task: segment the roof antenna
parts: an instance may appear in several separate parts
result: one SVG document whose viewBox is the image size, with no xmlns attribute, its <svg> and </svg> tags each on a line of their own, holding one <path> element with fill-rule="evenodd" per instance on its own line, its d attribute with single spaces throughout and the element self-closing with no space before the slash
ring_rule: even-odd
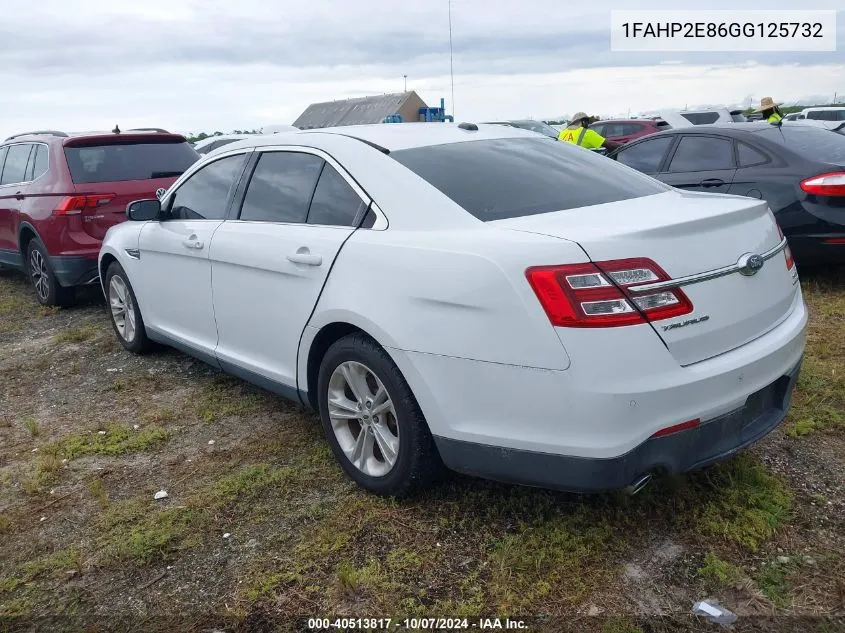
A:
<svg viewBox="0 0 845 633">
<path fill-rule="evenodd" d="M 116 124 L 114 129 L 111 131 L 115 134 L 120 134 L 121 131 L 120 130 L 117 124 Z"/>
</svg>

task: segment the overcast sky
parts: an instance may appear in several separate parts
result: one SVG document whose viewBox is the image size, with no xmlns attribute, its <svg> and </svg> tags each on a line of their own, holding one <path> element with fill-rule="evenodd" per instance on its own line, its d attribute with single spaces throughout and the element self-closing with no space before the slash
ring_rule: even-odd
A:
<svg viewBox="0 0 845 633">
<path fill-rule="evenodd" d="M 403 73 L 426 102 L 435 106 L 443 96 L 460 121 L 531 117 L 546 118 L 581 110 L 606 115 L 709 103 L 733 104 L 770 95 L 781 101 L 845 94 L 845 12 L 838 13 L 838 51 L 826 53 L 615 53 L 610 51 L 610 8 L 659 8 L 667 3 L 594 0 L 582 3 L 559 0 L 452 0 L 455 103 L 450 106 L 448 0 L 385 2 L 381 0 L 146 0 L 142 2 L 87 0 L 4 0 L 0 30 L 0 137 L 25 129 L 79 130 L 158 126 L 185 132 L 241 129 L 291 123 L 309 103 L 403 90 Z M 842 0 L 782 1 L 709 2 L 707 8 L 842 9 Z M 674 0 L 672 8 L 702 8 L 700 2 Z"/>
</svg>

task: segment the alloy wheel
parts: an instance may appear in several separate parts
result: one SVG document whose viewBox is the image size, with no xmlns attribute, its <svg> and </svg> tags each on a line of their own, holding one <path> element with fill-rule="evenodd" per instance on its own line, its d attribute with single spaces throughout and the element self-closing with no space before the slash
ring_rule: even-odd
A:
<svg viewBox="0 0 845 633">
<path fill-rule="evenodd" d="M 132 298 L 127 286 L 123 279 L 117 275 L 113 275 L 109 283 L 109 301 L 113 320 L 116 328 L 121 337 L 129 344 L 134 340 L 136 331 L 135 313 Z"/>
<path fill-rule="evenodd" d="M 382 382 L 371 369 L 358 362 L 347 361 L 340 364 L 331 375 L 328 386 L 328 413 L 335 436 L 342 451 L 355 467 L 368 476 L 380 477 L 388 474 L 397 461 L 399 450 L 399 432 L 396 412 L 391 398 Z"/>
<path fill-rule="evenodd" d="M 42 254 L 38 249 L 33 249 L 30 255 L 30 271 L 35 291 L 41 301 L 47 302 L 50 292 L 50 274 L 45 259 Z"/>
</svg>

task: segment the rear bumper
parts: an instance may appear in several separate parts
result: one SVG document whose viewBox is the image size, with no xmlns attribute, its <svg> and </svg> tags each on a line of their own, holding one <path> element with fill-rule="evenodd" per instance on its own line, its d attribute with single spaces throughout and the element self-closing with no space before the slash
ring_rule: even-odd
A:
<svg viewBox="0 0 845 633">
<path fill-rule="evenodd" d="M 84 285 L 97 282 L 99 276 L 96 255 L 93 258 L 84 256 L 50 256 L 50 262 L 55 275 L 60 285 L 66 287 Z"/>
<path fill-rule="evenodd" d="M 454 470 L 490 479 L 534 486 L 583 492 L 597 492 L 624 488 L 645 475 L 653 472 L 680 473 L 690 471 L 727 458 L 760 439 L 780 424 L 786 415 L 800 368 L 800 362 L 790 371 L 762 389 L 750 395 L 741 407 L 707 421 L 698 427 L 666 436 L 649 439 L 623 455 L 610 458 L 587 458 L 499 447 L 439 437 L 435 439 L 443 461 Z"/>
</svg>

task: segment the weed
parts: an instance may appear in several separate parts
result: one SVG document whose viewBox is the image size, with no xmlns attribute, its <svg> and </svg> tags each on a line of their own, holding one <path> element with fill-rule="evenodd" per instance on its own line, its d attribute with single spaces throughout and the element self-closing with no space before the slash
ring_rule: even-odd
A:
<svg viewBox="0 0 845 633">
<path fill-rule="evenodd" d="M 88 484 L 88 489 L 101 508 L 106 508 L 109 503 L 109 499 L 108 492 L 101 478 L 94 478 Z"/>
<path fill-rule="evenodd" d="M 0 578 L 0 593 L 9 593 L 15 590 L 19 586 L 23 584 L 21 580 L 14 578 Z"/>
<path fill-rule="evenodd" d="M 90 325 L 82 325 L 84 326 L 71 327 L 60 332 L 53 337 L 53 343 L 78 343 L 86 341 L 93 338 L 97 332 L 97 328 Z"/>
<path fill-rule="evenodd" d="M 744 576 L 742 569 L 733 564 L 723 560 L 710 551 L 705 557 L 704 563 L 698 570 L 698 575 L 713 585 L 718 586 L 735 586 Z"/>
<path fill-rule="evenodd" d="M 743 454 L 730 461 L 713 467 L 707 473 L 712 490 L 697 518 L 697 529 L 705 535 L 720 536 L 753 550 L 757 549 L 762 541 L 772 536 L 780 525 L 788 518 L 791 501 L 790 493 L 779 479 L 766 471 L 765 467 L 748 454 Z"/>
<path fill-rule="evenodd" d="M 193 403 L 199 418 L 206 422 L 211 422 L 221 418 L 244 415 L 254 412 L 260 404 L 263 398 L 262 394 L 241 382 L 221 375 L 205 386 L 193 398 Z"/>
<path fill-rule="evenodd" d="M 40 316 L 45 317 L 52 316 L 56 314 L 61 310 L 61 306 L 41 306 L 38 311 Z"/>
<path fill-rule="evenodd" d="M 65 573 L 70 570 L 81 571 L 83 566 L 84 557 L 79 550 L 72 548 L 59 550 L 30 562 L 25 563 L 20 569 L 26 582 L 29 582 L 43 575 L 58 579 L 64 577 Z"/>
<path fill-rule="evenodd" d="M 171 435 L 171 431 L 158 426 L 151 426 L 140 431 L 136 431 L 121 426 L 113 425 L 108 427 L 102 432 L 96 432 L 72 435 L 44 447 L 44 451 L 70 460 L 89 455 L 117 455 L 134 452 L 149 450 L 168 439 Z"/>
<path fill-rule="evenodd" d="M 40 428 L 38 422 L 35 418 L 29 417 L 24 419 L 23 424 L 32 437 L 38 437 L 40 434 Z"/>
<path fill-rule="evenodd" d="M 158 374 L 153 374 L 146 372 L 135 375 L 122 377 L 114 379 L 111 386 L 111 390 L 118 392 L 124 392 L 136 394 L 143 394 L 152 393 L 160 390 L 166 386 L 166 381 L 164 377 Z"/>
<path fill-rule="evenodd" d="M 8 517 L 4 515 L 0 515 L 0 534 L 4 534 L 11 531 L 12 522 Z"/>
<path fill-rule="evenodd" d="M 788 563 L 774 562 L 770 562 L 763 565 L 757 579 L 757 583 L 761 591 L 772 603 L 777 609 L 785 609 L 791 607 L 791 600 L 790 596 L 791 590 L 790 576 L 796 572 L 797 566 L 791 559 Z"/>
<path fill-rule="evenodd" d="M 36 462 L 33 475 L 22 482 L 22 487 L 25 493 L 31 496 L 39 494 L 43 492 L 45 487 L 55 481 L 62 466 L 61 461 L 57 456 L 48 452 L 40 454 Z"/>
</svg>

